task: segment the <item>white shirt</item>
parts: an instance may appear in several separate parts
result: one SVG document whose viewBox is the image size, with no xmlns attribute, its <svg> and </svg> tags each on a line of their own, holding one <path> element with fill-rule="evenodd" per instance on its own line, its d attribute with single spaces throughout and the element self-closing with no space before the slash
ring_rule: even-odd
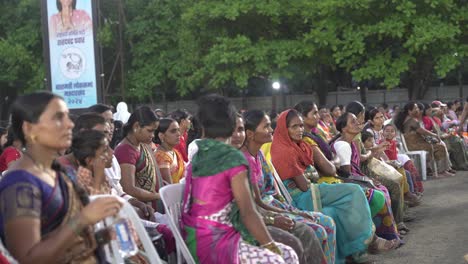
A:
<svg viewBox="0 0 468 264">
<path fill-rule="evenodd" d="M 105 170 L 105 174 L 110 185 L 111 185 L 112 189 L 111 191 L 113 195 L 117 195 L 124 198 L 124 199 L 128 201 L 129 200 L 133 197 L 125 193 L 120 183 L 121 177 L 121 169 L 119 164 L 115 156 L 116 155 L 113 155 L 112 162 L 112 167 L 110 168 L 106 168 Z"/>
<path fill-rule="evenodd" d="M 338 157 L 340 161 L 340 166 L 344 166 L 351 165 L 351 161 L 352 153 L 351 145 L 347 142 L 343 141 L 339 140 L 341 141 L 336 141 L 334 144 L 334 148 Z"/>
<path fill-rule="evenodd" d="M 188 159 L 190 163 L 191 161 L 192 160 L 194 155 L 198 152 L 198 145 L 195 143 L 201 139 L 196 139 L 194 140 L 189 144 L 188 149 Z"/>
</svg>

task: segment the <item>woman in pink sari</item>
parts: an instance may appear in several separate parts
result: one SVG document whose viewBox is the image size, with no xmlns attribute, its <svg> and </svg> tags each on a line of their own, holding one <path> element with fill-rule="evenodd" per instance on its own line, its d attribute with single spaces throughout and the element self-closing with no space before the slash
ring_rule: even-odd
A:
<svg viewBox="0 0 468 264">
<path fill-rule="evenodd" d="M 197 141 L 198 150 L 187 170 L 186 185 L 183 202 L 182 225 L 186 242 L 193 256 L 197 263 L 298 263 L 298 258 L 295 252 L 289 247 L 273 241 L 254 205 L 249 185 L 248 163 L 241 152 L 228 144 L 236 124 L 236 115 L 234 107 L 230 101 L 223 97 L 216 95 L 210 95 L 201 99 L 199 103 L 198 118 L 202 127 L 204 139 Z"/>
</svg>

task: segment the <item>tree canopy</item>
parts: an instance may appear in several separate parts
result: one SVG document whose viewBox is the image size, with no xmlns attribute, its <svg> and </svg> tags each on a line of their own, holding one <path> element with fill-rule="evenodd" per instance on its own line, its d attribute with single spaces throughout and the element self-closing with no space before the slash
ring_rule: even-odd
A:
<svg viewBox="0 0 468 264">
<path fill-rule="evenodd" d="M 15 1 L 1 0 L 0 33 L 0 85 L 2 90 L 13 89 L 17 89 L 21 91 L 29 91 L 43 89 L 45 88 L 44 80 L 45 76 L 45 70 L 43 57 L 41 29 L 41 18 L 39 1 L 35 0 L 19 0 Z"/>
<path fill-rule="evenodd" d="M 410 99 L 421 99 L 432 81 L 458 70 L 463 70 L 463 62 L 468 56 L 468 0 L 391 0 L 387 1 L 369 0 L 324 0 L 320 1 L 300 0 L 293 1 L 279 0 L 234 0 L 228 1 L 206 0 L 191 1 L 173 0 L 113 0 L 101 2 L 101 25 L 98 36 L 104 51 L 104 70 L 106 74 L 114 70 L 115 44 L 118 38 L 123 37 L 125 54 L 120 54 L 124 60 L 121 78 L 113 78 L 107 81 L 119 84 L 125 81 L 127 96 L 147 100 L 156 94 L 182 96 L 210 91 L 236 90 L 267 85 L 275 80 L 283 80 L 291 91 L 317 91 L 322 99 L 328 90 L 361 82 L 374 84 L 390 89 L 397 86 L 408 88 Z M 22 89 L 43 89 L 44 69 L 41 38 L 39 1 L 29 0 L 1 0 L 4 11 L 0 21 L 1 32 L 0 37 L 0 84 L 4 87 L 18 87 Z"/>
</svg>

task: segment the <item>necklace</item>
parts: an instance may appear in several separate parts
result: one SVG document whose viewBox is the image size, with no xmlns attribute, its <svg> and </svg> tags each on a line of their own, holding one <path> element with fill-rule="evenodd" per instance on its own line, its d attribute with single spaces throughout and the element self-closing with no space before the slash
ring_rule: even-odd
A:
<svg viewBox="0 0 468 264">
<path fill-rule="evenodd" d="M 255 158 L 258 156 L 253 154 L 252 153 L 246 144 L 245 146 L 244 144 L 243 148 L 245 148 L 250 155 Z"/>
<path fill-rule="evenodd" d="M 46 168 L 47 167 L 43 165 L 36 161 L 28 152 L 24 151 L 23 154 L 31 160 L 36 168 L 38 168 L 38 169 L 54 179 L 57 178 L 51 174 L 50 169 Z"/>
<path fill-rule="evenodd" d="M 171 154 L 173 161 L 175 158 L 175 151 L 173 150 L 171 150 L 167 148 L 163 145 L 161 143 L 160 148 L 164 149 L 162 150 L 164 151 Z"/>
<path fill-rule="evenodd" d="M 132 142 L 128 136 L 125 137 L 125 138 L 133 147 L 138 148 L 139 146 L 139 144 L 136 144 Z"/>
</svg>

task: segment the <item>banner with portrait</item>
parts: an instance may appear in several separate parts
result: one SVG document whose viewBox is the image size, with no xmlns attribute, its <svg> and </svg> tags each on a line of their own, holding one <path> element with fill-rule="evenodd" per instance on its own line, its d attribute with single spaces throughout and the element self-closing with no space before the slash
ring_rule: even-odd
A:
<svg viewBox="0 0 468 264">
<path fill-rule="evenodd" d="M 98 103 L 99 93 L 99 85 L 96 70 L 96 55 L 95 38 L 93 22 L 93 0 L 43 0 L 43 15 L 47 19 L 45 36 L 48 36 L 45 42 L 48 55 L 49 68 L 49 84 L 53 93 L 63 96 L 70 109 L 82 109 Z"/>
</svg>

